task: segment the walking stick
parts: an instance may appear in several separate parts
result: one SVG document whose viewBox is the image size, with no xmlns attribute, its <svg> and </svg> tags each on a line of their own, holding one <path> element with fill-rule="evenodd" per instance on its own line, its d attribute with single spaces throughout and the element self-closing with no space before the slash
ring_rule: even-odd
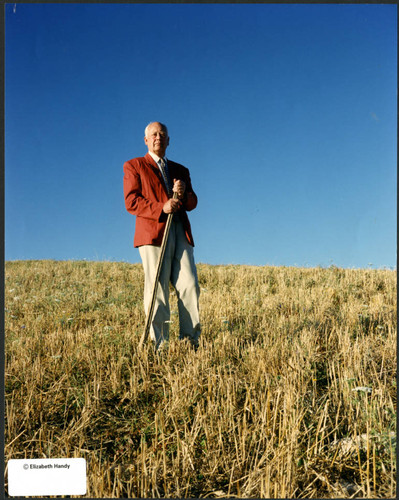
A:
<svg viewBox="0 0 399 500">
<path fill-rule="evenodd" d="M 171 223 L 173 218 L 173 213 L 169 213 L 168 215 L 164 233 L 161 246 L 161 250 L 159 256 L 157 266 L 157 270 L 153 286 L 152 296 L 149 310 L 147 315 L 145 327 L 144 332 L 140 341 L 139 348 L 141 349 L 146 341 L 148 337 L 154 311 L 155 302 L 159 279 L 161 272 L 165 251 L 168 238 L 170 230 Z M 175 191 L 173 194 L 173 199 L 177 199 L 177 194 Z"/>
</svg>

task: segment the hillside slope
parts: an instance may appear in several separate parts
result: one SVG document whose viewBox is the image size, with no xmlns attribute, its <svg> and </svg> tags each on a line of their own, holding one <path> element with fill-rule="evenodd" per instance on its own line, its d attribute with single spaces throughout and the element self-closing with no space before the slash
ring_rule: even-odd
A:
<svg viewBox="0 0 399 500">
<path fill-rule="evenodd" d="M 197 265 L 201 292 L 200 310 L 203 329 L 200 349 L 195 353 L 184 343 L 179 342 L 176 298 L 172 293 L 171 340 L 169 352 L 157 357 L 149 344 L 139 353 L 138 343 L 144 327 L 142 266 L 123 263 L 67 261 L 17 261 L 6 263 L 5 304 L 6 387 L 5 458 L 38 458 L 85 457 L 88 463 L 88 497 L 177 497 L 224 496 L 280 498 L 340 497 L 387 498 L 395 496 L 396 396 L 396 272 L 385 270 L 304 269 L 277 267 L 223 266 Z"/>
</svg>

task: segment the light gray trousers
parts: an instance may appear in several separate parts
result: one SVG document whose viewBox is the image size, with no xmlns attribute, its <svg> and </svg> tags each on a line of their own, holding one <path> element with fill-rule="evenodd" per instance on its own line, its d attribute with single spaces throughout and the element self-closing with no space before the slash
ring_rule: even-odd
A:
<svg viewBox="0 0 399 500">
<path fill-rule="evenodd" d="M 163 341 L 168 341 L 169 337 L 170 308 L 169 303 L 169 281 L 176 290 L 179 316 L 180 339 L 187 338 L 193 345 L 197 345 L 201 329 L 199 318 L 199 299 L 200 291 L 194 257 L 193 247 L 189 244 L 186 238 L 182 221 L 173 219 L 166 248 L 155 302 L 153 319 L 150 329 L 150 335 L 157 349 Z M 157 265 L 161 247 L 150 245 L 139 246 L 139 250 L 143 265 L 145 277 L 144 294 L 144 308 L 147 315 L 150 306 Z"/>
</svg>

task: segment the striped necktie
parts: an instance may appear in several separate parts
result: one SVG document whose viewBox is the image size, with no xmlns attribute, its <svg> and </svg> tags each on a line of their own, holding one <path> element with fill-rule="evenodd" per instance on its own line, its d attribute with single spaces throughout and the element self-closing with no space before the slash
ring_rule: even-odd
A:
<svg viewBox="0 0 399 500">
<path fill-rule="evenodd" d="M 173 197 L 173 192 L 171 186 L 168 170 L 167 163 L 161 158 L 158 162 L 159 167 L 161 171 L 167 190 L 169 197 Z"/>
</svg>

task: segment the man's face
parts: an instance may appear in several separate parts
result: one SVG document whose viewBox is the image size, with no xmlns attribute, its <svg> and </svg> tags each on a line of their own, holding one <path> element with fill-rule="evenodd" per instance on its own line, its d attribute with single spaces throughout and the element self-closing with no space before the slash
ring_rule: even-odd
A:
<svg viewBox="0 0 399 500">
<path fill-rule="evenodd" d="M 162 127 L 159 123 L 155 122 L 149 126 L 147 131 L 147 135 L 145 136 L 144 141 L 148 148 L 148 151 L 153 153 L 160 157 L 164 157 L 166 149 L 169 144 L 169 139 L 168 134 L 166 129 Z"/>
</svg>

